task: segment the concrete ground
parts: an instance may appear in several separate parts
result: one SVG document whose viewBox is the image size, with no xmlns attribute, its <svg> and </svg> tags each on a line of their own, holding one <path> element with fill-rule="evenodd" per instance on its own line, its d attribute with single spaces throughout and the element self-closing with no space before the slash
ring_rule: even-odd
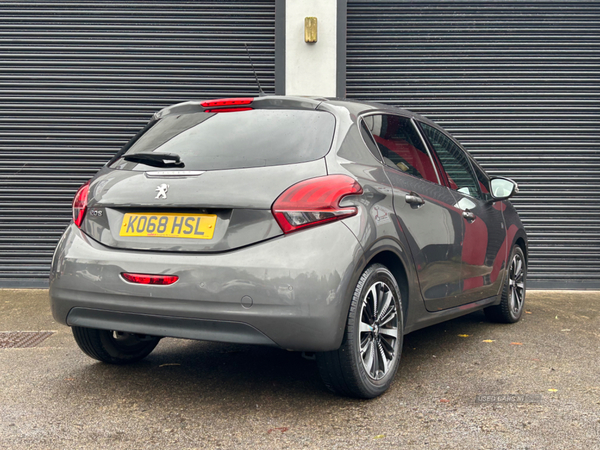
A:
<svg viewBox="0 0 600 450">
<path fill-rule="evenodd" d="M 50 314 L 46 290 L 0 290 L 0 331 L 56 331 L 53 335 L 34 348 L 0 349 L 0 449 L 194 449 L 298 449 L 419 448 L 512 449 L 600 449 L 600 292 L 529 291 L 523 321 L 514 325 L 490 324 L 480 312 L 407 335 L 401 365 L 390 392 L 375 400 L 360 401 L 334 396 L 322 386 L 315 363 L 302 358 L 299 354 L 268 348 L 165 339 L 145 361 L 121 368 L 96 362 L 79 351 L 68 328 L 55 323 Z M 491 395 L 518 394 L 507 402 Z M 485 395 L 488 402 L 476 402 L 477 395 Z"/>
</svg>

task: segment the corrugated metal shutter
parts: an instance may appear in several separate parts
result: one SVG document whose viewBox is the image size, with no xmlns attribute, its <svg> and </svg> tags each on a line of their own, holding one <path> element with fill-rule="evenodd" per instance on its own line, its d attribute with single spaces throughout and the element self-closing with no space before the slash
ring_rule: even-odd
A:
<svg viewBox="0 0 600 450">
<path fill-rule="evenodd" d="M 530 236 L 530 288 L 599 288 L 600 282 L 600 3 L 596 1 L 371 1 L 349 1 L 347 40 L 347 97 L 388 103 L 408 108 L 428 116 L 453 133 L 492 174 L 510 176 L 520 183 L 521 193 L 514 200 Z"/>
<path fill-rule="evenodd" d="M 264 91 L 274 92 L 274 49 L 275 1 L 138 1 L 102 2 L 61 0 L 40 2 L 0 2 L 0 287 L 46 285 L 52 252 L 71 215 L 70 203 L 77 188 L 93 175 L 151 116 L 153 112 L 167 105 L 185 100 L 257 94 L 257 87 L 243 42 L 247 42 Z"/>
</svg>

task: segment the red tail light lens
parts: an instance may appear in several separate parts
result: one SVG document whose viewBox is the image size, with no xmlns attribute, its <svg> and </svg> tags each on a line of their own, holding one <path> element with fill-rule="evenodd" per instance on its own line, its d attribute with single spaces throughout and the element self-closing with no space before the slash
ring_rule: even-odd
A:
<svg viewBox="0 0 600 450">
<path fill-rule="evenodd" d="M 225 99 L 221 99 L 205 101 L 200 104 L 205 108 L 222 108 L 237 107 L 251 104 L 255 98 L 227 98 Z M 250 107 L 246 109 L 251 109 Z"/>
<path fill-rule="evenodd" d="M 73 221 L 77 227 L 80 227 L 83 221 L 86 212 L 89 188 L 89 181 L 80 187 L 75 196 L 73 202 Z"/>
<path fill-rule="evenodd" d="M 363 191 L 359 183 L 351 177 L 344 175 L 331 175 L 303 181 L 292 186 L 280 195 L 272 207 L 273 215 L 282 229 L 286 234 L 300 229 L 346 218 L 357 214 L 357 208 L 353 206 L 340 208 L 339 204 L 342 198 L 349 195 L 361 195 Z"/>
<path fill-rule="evenodd" d="M 159 275 L 147 274 L 125 273 L 121 273 L 121 276 L 126 280 L 132 283 L 151 285 L 170 285 L 176 282 L 180 277 L 173 275 Z"/>
</svg>

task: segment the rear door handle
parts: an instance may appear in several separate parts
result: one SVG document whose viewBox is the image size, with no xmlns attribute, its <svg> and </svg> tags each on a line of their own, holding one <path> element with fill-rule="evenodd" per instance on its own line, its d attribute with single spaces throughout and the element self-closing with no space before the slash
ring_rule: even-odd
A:
<svg viewBox="0 0 600 450">
<path fill-rule="evenodd" d="M 467 210 L 466 210 L 462 212 L 463 217 L 466 219 L 471 222 L 475 220 L 476 218 L 475 214 Z"/>
<path fill-rule="evenodd" d="M 417 193 L 413 192 L 408 193 L 410 194 L 406 194 L 405 199 L 406 203 L 408 203 L 412 205 L 420 206 L 424 204 L 425 202 L 422 197 L 420 197 Z"/>
</svg>

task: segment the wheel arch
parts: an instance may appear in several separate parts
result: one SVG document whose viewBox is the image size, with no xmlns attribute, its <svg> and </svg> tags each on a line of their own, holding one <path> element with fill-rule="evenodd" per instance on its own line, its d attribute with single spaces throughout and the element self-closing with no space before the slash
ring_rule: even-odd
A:
<svg viewBox="0 0 600 450">
<path fill-rule="evenodd" d="M 519 236 L 515 241 L 515 245 L 518 245 L 521 249 L 523 252 L 525 259 L 526 264 L 528 261 L 528 257 L 527 246 L 525 240 L 522 236 Z"/>
<path fill-rule="evenodd" d="M 406 325 L 407 316 L 411 293 L 413 292 L 413 288 L 410 284 L 409 279 L 409 272 L 406 266 L 407 262 L 403 260 L 399 253 L 407 254 L 398 250 L 390 245 L 385 245 L 372 249 L 373 253 L 369 254 L 364 265 L 361 270 L 361 274 L 368 266 L 378 263 L 388 268 L 395 278 L 400 290 L 403 314 L 403 325 Z"/>
<path fill-rule="evenodd" d="M 354 267 L 352 276 L 345 288 L 343 312 L 338 323 L 338 328 L 340 332 L 340 346 L 345 341 L 345 333 L 351 302 L 357 283 L 367 267 L 375 263 L 380 263 L 389 269 L 399 285 L 402 302 L 403 324 L 405 331 L 410 321 L 420 314 L 419 301 L 421 297 L 419 284 L 417 279 L 412 256 L 399 241 L 387 237 L 373 242 L 370 246 L 364 249 L 361 259 Z"/>
</svg>

